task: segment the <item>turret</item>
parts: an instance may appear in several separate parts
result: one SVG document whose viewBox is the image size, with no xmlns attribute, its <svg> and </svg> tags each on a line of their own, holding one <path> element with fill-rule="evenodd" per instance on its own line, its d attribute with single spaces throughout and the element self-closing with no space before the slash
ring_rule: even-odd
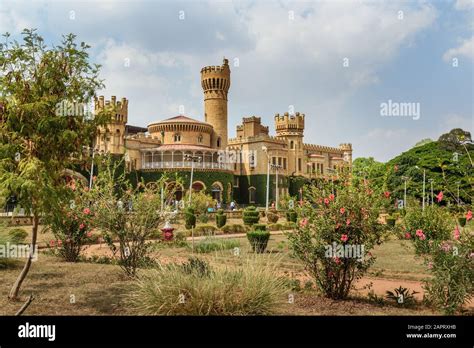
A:
<svg viewBox="0 0 474 348">
<path fill-rule="evenodd" d="M 112 118 L 105 127 L 99 127 L 95 147 L 100 150 L 114 154 L 123 154 L 125 151 L 125 128 L 128 121 L 128 100 L 124 98 L 117 102 L 116 96 L 111 96 L 111 100 L 105 100 L 104 96 L 95 99 L 95 111 L 96 113 L 109 107 L 112 107 L 114 112 Z"/>
</svg>

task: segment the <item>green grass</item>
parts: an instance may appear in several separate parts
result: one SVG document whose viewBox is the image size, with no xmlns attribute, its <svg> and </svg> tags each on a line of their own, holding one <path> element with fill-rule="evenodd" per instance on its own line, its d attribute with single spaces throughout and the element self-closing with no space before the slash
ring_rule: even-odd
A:
<svg viewBox="0 0 474 348">
<path fill-rule="evenodd" d="M 208 237 L 196 243 L 194 247 L 194 251 L 198 253 L 208 253 L 212 252 L 233 249 L 241 246 L 241 241 L 234 239 L 219 239 Z"/>
</svg>

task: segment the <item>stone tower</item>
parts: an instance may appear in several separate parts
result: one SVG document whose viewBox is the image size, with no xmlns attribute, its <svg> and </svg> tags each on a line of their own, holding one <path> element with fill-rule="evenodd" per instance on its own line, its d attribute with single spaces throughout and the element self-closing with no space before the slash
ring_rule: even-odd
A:
<svg viewBox="0 0 474 348">
<path fill-rule="evenodd" d="M 305 162 L 303 146 L 303 139 L 305 115 L 298 112 L 291 116 L 287 111 L 284 115 L 276 114 L 275 117 L 275 121 L 276 137 L 285 140 L 287 143 L 288 152 L 294 154 L 288 158 L 294 158 L 294 161 L 290 160 L 288 164 L 289 173 L 303 174 L 305 170 L 304 166 L 306 166 Z"/>
<path fill-rule="evenodd" d="M 343 156 L 344 160 L 345 162 L 346 160 L 347 164 L 352 165 L 352 147 L 351 143 L 342 143 L 344 144 L 340 144 L 339 147 L 343 152 Z"/>
<path fill-rule="evenodd" d="M 230 85 L 230 69 L 228 64 L 228 60 L 224 58 L 222 66 L 208 66 L 201 69 L 201 83 L 204 93 L 204 101 L 205 121 L 213 126 L 214 130 L 211 142 L 211 147 L 226 149 L 228 139 L 227 118 L 228 118 L 227 107 L 228 100 L 227 98 Z"/>
<path fill-rule="evenodd" d="M 111 96 L 111 100 L 105 100 L 103 95 L 99 97 L 95 99 L 95 111 L 96 113 L 102 110 L 110 108 L 113 110 L 113 117 L 107 125 L 99 128 L 95 146 L 96 149 L 113 154 L 125 154 L 125 130 L 128 119 L 128 100 L 122 97 L 121 101 L 117 101 L 115 96 Z"/>
</svg>

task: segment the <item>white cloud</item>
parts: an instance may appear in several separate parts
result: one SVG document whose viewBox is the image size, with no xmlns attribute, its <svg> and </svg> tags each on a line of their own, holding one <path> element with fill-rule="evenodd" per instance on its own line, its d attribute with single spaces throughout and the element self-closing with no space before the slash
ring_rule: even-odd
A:
<svg viewBox="0 0 474 348">
<path fill-rule="evenodd" d="M 455 5 L 455 9 L 460 10 L 466 10 L 473 9 L 474 7 L 474 1 L 472 0 L 456 0 Z"/>
<path fill-rule="evenodd" d="M 449 49 L 449 50 L 444 53 L 443 58 L 445 61 L 449 61 L 453 58 L 458 58 L 462 56 L 466 57 L 470 59 L 474 59 L 474 36 L 473 36 L 469 39 L 461 40 L 461 43 L 457 47 Z"/>
</svg>

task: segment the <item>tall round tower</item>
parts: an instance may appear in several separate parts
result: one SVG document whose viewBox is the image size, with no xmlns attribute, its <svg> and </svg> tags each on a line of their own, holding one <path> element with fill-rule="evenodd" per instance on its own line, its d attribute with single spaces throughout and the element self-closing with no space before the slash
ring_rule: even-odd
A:
<svg viewBox="0 0 474 348">
<path fill-rule="evenodd" d="M 230 85 L 230 69 L 228 64 L 228 60 L 224 58 L 222 66 L 208 66 L 201 69 L 201 83 L 204 93 L 204 99 L 205 121 L 213 126 L 214 130 L 211 142 L 212 147 L 225 149 L 227 145 L 227 104 L 228 100 L 227 97 Z"/>
</svg>

